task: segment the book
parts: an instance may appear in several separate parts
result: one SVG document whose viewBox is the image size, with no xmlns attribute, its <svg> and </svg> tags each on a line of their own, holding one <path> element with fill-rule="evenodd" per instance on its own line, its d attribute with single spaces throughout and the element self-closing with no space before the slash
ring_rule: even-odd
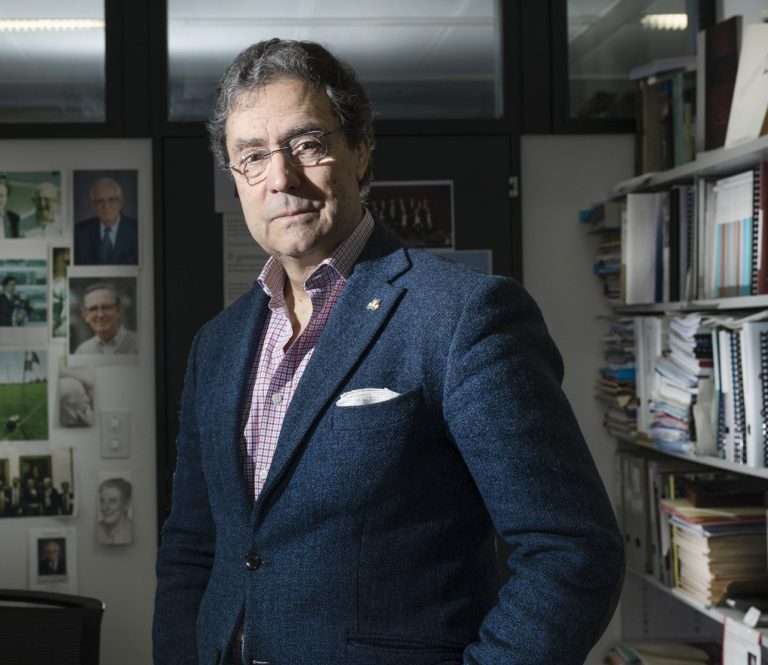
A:
<svg viewBox="0 0 768 665">
<path fill-rule="evenodd" d="M 726 148 L 758 138 L 761 134 L 768 110 L 768 23 L 748 25 L 744 28 L 736 78 L 725 140 Z"/>
<path fill-rule="evenodd" d="M 741 329 L 741 352 L 745 424 L 745 439 L 746 465 L 755 468 L 765 467 L 768 454 L 768 439 L 766 435 L 768 428 L 768 393 L 764 392 L 762 368 L 766 361 L 765 357 L 768 352 L 768 322 L 744 322 Z"/>
<path fill-rule="evenodd" d="M 735 16 L 718 23 L 702 31 L 704 39 L 699 42 L 699 59 L 697 65 L 698 76 L 697 85 L 703 94 L 702 104 L 698 106 L 703 117 L 703 150 L 710 150 L 722 147 L 725 142 L 731 106 L 738 68 L 742 26 L 742 16 Z"/>
<path fill-rule="evenodd" d="M 663 246 L 664 208 L 665 193 L 632 193 L 627 195 L 627 206 L 622 229 L 622 271 L 624 290 L 624 303 L 629 304 L 644 304 L 656 302 L 658 275 L 663 268 L 663 261 L 658 258 L 663 252 Z"/>
<path fill-rule="evenodd" d="M 758 232 L 758 250 L 756 259 L 757 265 L 757 277 L 756 294 L 768 294 L 768 230 L 766 226 L 768 222 L 768 161 L 762 161 L 757 168 L 757 180 L 755 185 L 757 206 L 756 221 Z"/>
</svg>

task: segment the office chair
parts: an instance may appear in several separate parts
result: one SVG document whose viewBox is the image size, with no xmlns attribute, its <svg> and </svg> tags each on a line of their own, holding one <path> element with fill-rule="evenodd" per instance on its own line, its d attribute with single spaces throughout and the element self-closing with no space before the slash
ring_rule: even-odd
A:
<svg viewBox="0 0 768 665">
<path fill-rule="evenodd" d="M 99 665 L 100 630 L 104 606 L 101 600 L 74 595 L 11 589 L 0 589 L 0 662 L 10 665 Z"/>
</svg>

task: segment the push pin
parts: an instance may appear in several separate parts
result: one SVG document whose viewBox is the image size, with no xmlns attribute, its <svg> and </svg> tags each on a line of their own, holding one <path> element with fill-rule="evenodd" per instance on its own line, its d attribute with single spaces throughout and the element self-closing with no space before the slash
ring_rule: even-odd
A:
<svg viewBox="0 0 768 665">
<path fill-rule="evenodd" d="M 377 298 L 370 301 L 367 306 L 367 310 L 374 311 L 378 310 L 381 303 L 381 299 Z"/>
</svg>

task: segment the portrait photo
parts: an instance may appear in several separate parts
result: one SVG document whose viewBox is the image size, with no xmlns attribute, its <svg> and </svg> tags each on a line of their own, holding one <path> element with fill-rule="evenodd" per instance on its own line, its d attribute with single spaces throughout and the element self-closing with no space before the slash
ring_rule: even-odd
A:
<svg viewBox="0 0 768 665">
<path fill-rule="evenodd" d="M 31 528 L 28 532 L 28 551 L 29 555 L 28 572 L 28 589 L 71 594 L 77 593 L 77 531 L 72 527 L 50 527 L 46 528 Z"/>
<path fill-rule="evenodd" d="M 127 545 L 133 543 L 133 515 L 132 498 L 133 488 L 129 472 L 109 473 L 102 471 L 99 475 L 99 483 L 97 493 L 97 510 L 96 543 L 104 545 Z"/>
<path fill-rule="evenodd" d="M 73 171 L 74 265 L 137 265 L 139 261 L 138 194 L 138 172 L 134 170 L 100 170 L 96 171 Z"/>
<path fill-rule="evenodd" d="M 70 231 L 63 214 L 62 187 L 61 171 L 30 171 L 28 172 L 0 172 L 0 209 L 3 220 L 3 239 L 44 239 L 56 241 L 69 241 Z"/>
<path fill-rule="evenodd" d="M 66 575 L 66 539 L 62 537 L 53 537 L 49 538 L 39 538 L 37 542 L 38 548 L 38 574 L 41 576 L 58 575 Z"/>
<path fill-rule="evenodd" d="M 47 351 L 40 349 L 21 351 L 0 351 L 0 437 L 0 441 L 48 440 L 48 382 Z"/>
<path fill-rule="evenodd" d="M 68 365 L 73 367 L 88 365 L 121 365 L 138 363 L 139 346 L 137 312 L 137 278 L 134 269 L 113 268 L 106 272 L 94 274 L 95 269 L 73 267 L 69 269 L 68 283 L 69 299 L 69 314 Z"/>
<path fill-rule="evenodd" d="M 48 338 L 47 330 L 48 310 L 48 287 L 47 248 L 44 242 L 25 241 L 17 243 L 0 243 L 0 344 L 46 343 Z"/>
<path fill-rule="evenodd" d="M 375 217 L 394 233 L 406 246 L 428 248 L 454 248 L 453 182 L 449 181 L 373 181 L 367 201 L 367 205 Z"/>
<path fill-rule="evenodd" d="M 71 249 L 67 247 L 51 247 L 50 304 L 51 338 L 66 338 L 67 334 L 68 314 L 68 295 L 67 276 L 68 268 L 71 262 Z"/>
<path fill-rule="evenodd" d="M 60 427 L 67 428 L 90 427 L 94 425 L 94 389 L 95 373 L 93 367 L 67 367 L 66 357 L 62 357 L 59 362 L 56 389 L 56 407 L 54 420 Z"/>
</svg>

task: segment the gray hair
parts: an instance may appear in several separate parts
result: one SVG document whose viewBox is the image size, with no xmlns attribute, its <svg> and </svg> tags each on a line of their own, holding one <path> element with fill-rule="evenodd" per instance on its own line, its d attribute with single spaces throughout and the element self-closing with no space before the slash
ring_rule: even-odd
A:
<svg viewBox="0 0 768 665">
<path fill-rule="evenodd" d="M 84 290 L 82 296 L 83 303 L 87 295 L 96 291 L 105 290 L 110 292 L 114 297 L 116 305 L 120 304 L 120 300 L 118 292 L 114 285 L 108 282 L 98 282 L 88 285 Z"/>
<path fill-rule="evenodd" d="M 97 179 L 92 182 L 90 189 L 90 199 L 94 199 L 94 193 L 97 188 L 101 186 L 108 186 L 112 187 L 116 189 L 120 198 L 122 199 L 124 198 L 122 188 L 120 184 L 113 179 L 107 177 L 103 177 Z"/>
<path fill-rule="evenodd" d="M 352 67 L 337 58 L 321 45 L 310 41 L 297 41 L 274 38 L 253 44 L 238 55 L 223 75 L 216 92 L 213 112 L 207 126 L 210 136 L 210 148 L 222 168 L 226 168 L 229 161 L 226 145 L 226 122 L 230 112 L 242 96 L 262 87 L 271 81 L 282 78 L 294 78 L 325 92 L 350 147 L 358 146 L 365 138 L 369 139 L 372 152 L 374 144 L 372 106 L 369 98 Z M 372 177 L 371 159 L 360 182 L 361 196 L 365 196 Z"/>
</svg>

